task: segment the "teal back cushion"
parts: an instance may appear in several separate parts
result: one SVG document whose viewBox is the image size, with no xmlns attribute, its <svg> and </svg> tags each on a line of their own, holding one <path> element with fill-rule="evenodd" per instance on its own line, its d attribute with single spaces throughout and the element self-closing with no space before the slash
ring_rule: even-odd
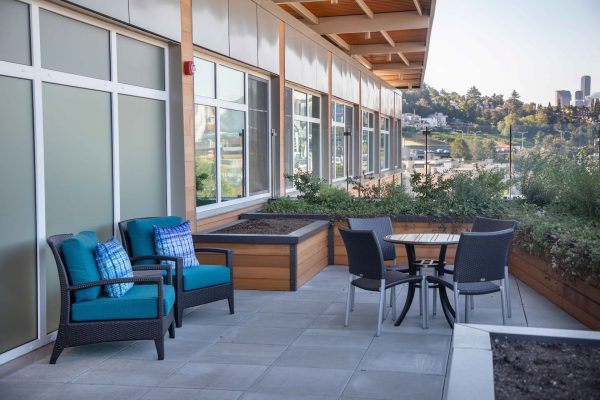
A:
<svg viewBox="0 0 600 400">
<path fill-rule="evenodd" d="M 166 216 L 164 217 L 137 219 L 128 222 L 127 227 L 133 256 L 139 256 L 156 255 L 156 250 L 154 240 L 153 226 L 170 227 L 181 224 L 181 218 L 177 216 Z M 152 260 L 146 260 L 135 264 L 155 264 L 156 262 Z"/>
<path fill-rule="evenodd" d="M 95 232 L 88 231 L 84 231 L 62 242 L 61 246 L 66 264 L 67 271 L 72 285 L 76 285 L 94 281 L 98 281 L 101 279 L 98 270 L 95 258 L 95 250 L 98 240 Z M 75 299 L 76 301 L 97 299 L 103 286 L 98 286 L 85 289 L 81 289 L 74 292 Z"/>
</svg>

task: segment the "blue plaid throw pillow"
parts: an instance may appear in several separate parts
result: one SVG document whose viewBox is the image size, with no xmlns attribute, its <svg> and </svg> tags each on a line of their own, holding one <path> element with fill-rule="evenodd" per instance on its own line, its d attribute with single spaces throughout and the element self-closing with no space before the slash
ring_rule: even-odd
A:
<svg viewBox="0 0 600 400">
<path fill-rule="evenodd" d="M 167 227 L 153 226 L 155 245 L 157 255 L 172 256 L 183 258 L 183 263 L 184 267 L 200 266 L 195 254 L 189 220 L 177 226 Z M 175 265 L 173 261 L 162 261 L 162 264 L 168 264 Z"/>
<path fill-rule="evenodd" d="M 97 243 L 95 252 L 98 268 L 101 279 L 114 279 L 128 277 L 132 277 L 133 273 L 131 264 L 127 254 L 119 242 L 112 236 L 106 243 Z M 133 287 L 133 282 L 105 285 L 104 288 L 109 297 L 122 297 L 127 291 Z"/>
</svg>

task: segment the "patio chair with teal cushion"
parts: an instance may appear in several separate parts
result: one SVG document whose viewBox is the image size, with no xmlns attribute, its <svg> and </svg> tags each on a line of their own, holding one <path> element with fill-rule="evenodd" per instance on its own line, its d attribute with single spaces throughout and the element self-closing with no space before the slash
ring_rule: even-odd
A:
<svg viewBox="0 0 600 400">
<path fill-rule="evenodd" d="M 158 255 L 154 235 L 155 227 L 175 227 L 182 224 L 181 218 L 176 216 L 157 217 L 133 219 L 118 222 L 123 246 L 135 264 L 153 263 L 162 261 L 166 261 L 176 264 L 170 271 L 173 275 L 176 295 L 175 306 L 175 318 L 177 327 L 182 327 L 183 309 L 222 300 L 228 299 L 230 313 L 234 314 L 233 268 L 232 253 L 230 249 L 212 248 L 195 248 L 194 253 L 213 253 L 222 254 L 225 258 L 225 265 L 184 265 L 184 259 L 181 257 Z"/>
<path fill-rule="evenodd" d="M 174 305 L 175 301 L 175 292 L 171 277 L 164 283 L 161 276 L 132 276 L 113 279 L 101 279 L 95 259 L 97 240 L 95 232 L 83 232 L 77 235 L 69 234 L 54 235 L 48 238 L 47 242 L 53 254 L 57 266 L 60 285 L 61 310 L 57 337 L 50 360 L 54 365 L 64 348 L 95 343 L 130 340 L 154 340 L 159 360 L 164 360 L 164 335 L 168 329 L 171 338 L 175 337 Z M 119 297 L 113 297 L 106 291 L 108 286 L 126 284 L 128 290 L 118 293 Z M 168 266 L 163 265 L 131 266 L 133 271 L 165 270 Z M 134 285 L 129 288 L 130 282 Z"/>
</svg>

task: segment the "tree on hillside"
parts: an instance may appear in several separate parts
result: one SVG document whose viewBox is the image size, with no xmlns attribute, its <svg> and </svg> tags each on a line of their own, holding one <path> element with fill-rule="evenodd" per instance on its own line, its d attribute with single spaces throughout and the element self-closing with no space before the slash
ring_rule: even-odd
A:
<svg viewBox="0 0 600 400">
<path fill-rule="evenodd" d="M 456 138 L 451 145 L 451 157 L 455 158 L 459 158 L 467 160 L 473 159 L 467 142 L 462 138 Z"/>
<path fill-rule="evenodd" d="M 475 145 L 474 160 L 485 160 L 494 158 L 495 150 L 495 142 L 490 139 L 480 139 L 476 141 Z"/>
</svg>

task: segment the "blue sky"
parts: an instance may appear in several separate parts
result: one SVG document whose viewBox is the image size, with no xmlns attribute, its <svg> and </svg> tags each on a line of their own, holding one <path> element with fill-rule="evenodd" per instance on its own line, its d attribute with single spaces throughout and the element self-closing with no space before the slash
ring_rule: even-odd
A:
<svg viewBox="0 0 600 400">
<path fill-rule="evenodd" d="M 506 97 L 516 88 L 524 101 L 547 104 L 550 100 L 554 106 L 555 91 L 561 89 L 570 90 L 574 97 L 574 91 L 579 89 L 581 75 L 592 76 L 591 92 L 600 91 L 600 0 L 437 0 L 425 79 L 425 83 L 437 88 L 464 94 L 469 86 L 476 85 L 483 94 L 502 93 Z"/>
</svg>

